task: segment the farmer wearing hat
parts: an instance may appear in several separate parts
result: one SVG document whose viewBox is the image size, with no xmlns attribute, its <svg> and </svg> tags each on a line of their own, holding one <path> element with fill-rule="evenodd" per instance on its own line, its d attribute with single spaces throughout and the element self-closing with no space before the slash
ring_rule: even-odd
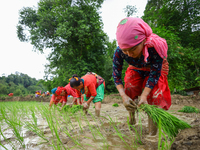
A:
<svg viewBox="0 0 200 150">
<path fill-rule="evenodd" d="M 75 94 L 75 89 L 71 88 L 70 85 L 71 84 L 68 84 L 64 87 L 60 86 L 51 90 L 52 94 L 53 93 L 50 103 L 49 107 L 50 106 L 51 108 L 52 104 L 58 105 L 56 104 L 61 103 L 62 103 L 62 108 L 65 104 L 66 106 L 67 101 L 67 97 L 70 95 L 73 96 L 73 100 L 72 104 L 79 104 L 79 105 L 82 103 L 77 102 L 79 103 L 77 103 L 76 92 Z"/>
<path fill-rule="evenodd" d="M 116 87 L 120 94 L 123 100 L 123 104 L 129 113 L 130 119 L 129 124 L 133 125 L 136 123 L 135 116 L 136 105 L 134 101 L 140 96 L 138 107 L 142 104 L 156 105 L 166 110 L 170 109 L 171 103 L 171 96 L 170 91 L 168 85 L 167 77 L 169 69 L 167 58 L 167 53 L 168 47 L 165 39 L 162 38 L 157 35 L 152 33 L 152 30 L 149 25 L 139 18 L 128 17 L 121 20 L 117 27 L 116 38 L 119 46 L 117 48 L 114 53 L 113 60 L 113 76 Z M 149 134 L 152 135 L 156 135 L 157 131 L 157 125 L 151 120 L 150 116 L 148 120 Z M 129 64 L 129 66 L 126 71 L 124 80 L 125 84 L 124 87 L 122 81 L 121 76 L 124 60 Z"/>
</svg>

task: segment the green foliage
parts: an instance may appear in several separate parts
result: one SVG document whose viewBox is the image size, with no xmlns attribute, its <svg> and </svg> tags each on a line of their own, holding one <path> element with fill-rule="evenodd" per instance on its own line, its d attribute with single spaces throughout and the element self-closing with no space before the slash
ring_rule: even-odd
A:
<svg viewBox="0 0 200 150">
<path fill-rule="evenodd" d="M 195 43 L 200 41 L 200 35 L 199 37 L 200 31 L 199 32 L 200 14 L 200 1 L 192 0 L 172 0 L 174 1 L 168 0 L 162 0 L 164 1 L 158 0 L 149 0 L 146 6 L 144 13 L 143 19 L 149 23 L 153 23 L 155 27 L 160 26 L 166 25 L 167 29 L 171 29 L 167 27 L 173 26 L 174 28 L 174 32 L 180 37 L 181 41 L 181 45 L 185 46 L 183 47 L 191 46 L 195 48 L 200 48 L 200 46 L 195 44 Z"/>
<path fill-rule="evenodd" d="M 120 106 L 116 103 L 115 103 L 111 106 L 115 107 L 119 107 Z"/>
<path fill-rule="evenodd" d="M 6 98 L 6 96 L 2 94 L 0 94 L 0 98 L 1 100 L 5 100 Z"/>
<path fill-rule="evenodd" d="M 18 96 L 23 95 L 32 94 L 36 93 L 34 92 L 39 90 L 43 91 L 46 91 L 46 88 L 34 78 L 32 78 L 27 75 L 22 73 L 17 72 L 14 74 L 9 75 L 6 77 L 4 76 L 0 77 L 0 94 L 4 95 L 4 96 L 10 93 L 14 93 L 14 96 Z"/>
<path fill-rule="evenodd" d="M 107 41 L 106 45 L 107 45 L 106 49 L 105 62 L 104 69 L 104 73 L 103 77 L 105 80 L 106 86 L 105 90 L 106 88 L 106 93 L 113 93 L 117 92 L 117 89 L 116 89 L 112 75 L 113 70 L 112 69 L 113 64 L 112 59 L 113 61 L 113 55 L 115 50 L 117 46 L 117 42 L 118 41 L 114 40 L 111 42 L 109 42 L 108 38 Z"/>
<path fill-rule="evenodd" d="M 72 107 L 68 105 L 64 105 L 66 106 L 63 106 L 62 110 L 66 112 L 69 112 L 73 114 L 83 109 L 83 106 L 81 105 L 72 105 Z"/>
<path fill-rule="evenodd" d="M 7 94 L 8 92 L 8 88 L 7 90 L 8 85 L 7 85 L 0 83 L 0 94 Z"/>
<path fill-rule="evenodd" d="M 179 94 L 183 96 L 188 96 L 187 92 L 182 90 L 181 90 L 174 91 L 174 94 Z"/>
<path fill-rule="evenodd" d="M 57 106 L 60 107 L 62 106 L 62 103 L 58 103 Z"/>
<path fill-rule="evenodd" d="M 168 81 L 170 89 L 173 93 L 175 88 L 179 91 L 184 89 L 196 86 L 198 86 L 198 84 L 195 79 L 199 76 L 200 58 L 200 49 L 186 48 L 179 44 L 180 38 L 172 31 L 174 27 L 170 27 L 171 30 L 167 30 L 166 27 L 162 26 L 160 27 L 152 27 L 153 32 L 163 38 L 166 39 L 168 46 L 168 54 L 169 70 Z"/>
<path fill-rule="evenodd" d="M 199 113 L 200 111 L 198 108 L 190 106 L 185 106 L 180 110 L 178 110 L 178 112 L 191 113 Z"/>
<path fill-rule="evenodd" d="M 103 31 L 103 25 L 102 20 L 99 14 L 99 10 L 104 0 L 76 0 L 59 0 L 55 1 L 43 0 L 38 3 L 37 9 L 25 7 L 20 10 L 19 17 L 19 21 L 17 27 L 18 38 L 23 42 L 29 41 L 33 45 L 35 50 L 42 52 L 46 49 L 51 49 L 51 52 L 48 57 L 49 62 L 46 66 L 45 75 L 46 73 L 45 79 L 39 81 L 39 83 L 46 86 L 49 91 L 53 88 L 59 86 L 64 86 L 70 82 L 68 80 L 74 73 L 81 77 L 87 72 L 90 71 L 97 73 L 105 79 L 106 83 L 106 93 L 112 93 L 117 92 L 112 76 L 112 65 L 113 53 L 117 46 L 116 40 L 110 42 L 108 37 Z M 175 89 L 179 91 L 188 88 L 196 86 L 200 84 L 199 79 L 200 55 L 200 35 L 199 27 L 200 21 L 200 1 L 178 0 L 171 1 L 169 0 L 148 0 L 144 13 L 143 19 L 152 27 L 154 33 L 166 39 L 169 47 L 168 53 L 169 69 L 168 81 L 171 92 L 173 93 Z M 31 91 L 35 88 L 28 78 L 24 79 L 21 83 L 18 78 L 17 79 L 9 78 L 10 82 L 17 83 L 18 82 Z M 136 7 L 134 6 L 127 5 L 124 10 L 127 16 L 130 16 L 137 13 Z M 123 81 L 128 64 L 124 63 L 122 74 L 122 82 Z M 28 92 L 20 88 L 23 94 Z M 16 89 L 13 85 L 11 90 Z M 0 85 L 0 89 L 2 89 L 2 85 Z"/>
<path fill-rule="evenodd" d="M 19 96 L 23 94 L 21 90 L 20 89 L 16 89 L 14 92 L 15 97 L 16 96 Z"/>
<path fill-rule="evenodd" d="M 154 33 L 157 34 L 166 40 L 168 44 L 168 54 L 169 70 L 168 81 L 170 88 L 173 94 L 175 88 L 178 91 L 188 88 L 198 86 L 199 84 L 197 81 L 199 76 L 200 60 L 200 49 L 199 45 L 200 37 L 199 25 L 200 21 L 200 1 L 178 0 L 171 1 L 167 0 L 162 1 L 160 0 L 150 0 L 147 4 L 145 9 L 143 18 L 152 28 Z"/>
<path fill-rule="evenodd" d="M 20 17 L 17 30 L 18 34 L 18 37 L 21 41 L 25 41 L 23 37 L 26 37 L 26 41 L 30 41 L 36 50 L 43 52 L 44 48 L 48 48 L 52 50 L 48 57 L 49 63 L 46 67 L 46 77 L 43 83 L 47 86 L 49 90 L 57 86 L 65 86 L 69 82 L 68 80 L 73 74 L 77 74 L 78 76 L 82 76 L 86 74 L 86 72 L 91 71 L 96 73 L 103 77 L 105 73 L 104 72 L 106 48 L 106 43 L 107 35 L 103 31 L 103 24 L 99 14 L 98 10 L 103 2 L 103 0 L 84 0 L 86 1 L 79 0 L 75 1 L 75 0 L 70 1 L 66 0 L 59 0 L 55 1 L 43 0 L 38 3 L 38 9 L 34 10 L 33 8 L 24 8 L 20 10 Z M 30 36 L 27 36 L 24 31 L 28 29 Z"/>
</svg>

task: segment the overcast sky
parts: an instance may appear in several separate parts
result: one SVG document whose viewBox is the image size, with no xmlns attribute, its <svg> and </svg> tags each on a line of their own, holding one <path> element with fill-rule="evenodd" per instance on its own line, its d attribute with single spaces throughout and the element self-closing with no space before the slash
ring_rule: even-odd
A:
<svg viewBox="0 0 200 150">
<path fill-rule="evenodd" d="M 0 16 L 1 20 L 0 27 L 0 36 L 1 34 L 0 44 L 1 48 L 0 49 L 1 54 L 0 55 L 0 77 L 2 74 L 9 75 L 12 73 L 14 74 L 17 71 L 26 74 L 31 77 L 38 79 L 42 79 L 44 75 L 45 64 L 49 62 L 45 61 L 48 54 L 49 53 L 43 54 L 33 51 L 33 46 L 29 43 L 24 42 L 20 42 L 17 36 L 16 31 L 16 26 L 18 22 L 19 10 L 24 7 L 37 7 L 38 0 L 5 0 L 1 2 L 0 9 Z M 108 35 L 111 40 L 115 39 L 115 34 L 117 25 L 120 20 L 126 16 L 123 10 L 127 5 L 131 5 L 136 6 L 139 12 L 137 16 L 142 17 L 147 1 L 148 0 L 105 0 L 100 11 L 102 12 L 101 14 L 104 25 L 104 32 L 108 34 Z"/>
</svg>

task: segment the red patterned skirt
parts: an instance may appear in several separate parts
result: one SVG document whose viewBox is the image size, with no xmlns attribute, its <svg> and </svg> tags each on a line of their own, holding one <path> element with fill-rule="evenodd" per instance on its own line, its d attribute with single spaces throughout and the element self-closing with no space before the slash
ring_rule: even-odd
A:
<svg viewBox="0 0 200 150">
<path fill-rule="evenodd" d="M 164 60 L 163 63 L 162 68 L 161 75 L 157 83 L 151 91 L 147 98 L 148 104 L 152 105 L 156 105 L 159 106 L 164 109 L 167 110 L 170 108 L 171 104 L 171 97 L 170 90 L 168 84 L 167 77 L 169 69 L 167 60 Z M 145 79 L 142 78 L 138 72 L 133 70 L 133 69 L 145 71 L 150 71 L 150 68 L 137 68 L 133 66 L 129 66 L 126 71 L 125 78 L 124 77 L 125 85 L 125 92 L 132 100 L 136 99 L 141 95 L 142 91 L 145 87 L 146 83 L 148 79 L 148 75 Z"/>
</svg>

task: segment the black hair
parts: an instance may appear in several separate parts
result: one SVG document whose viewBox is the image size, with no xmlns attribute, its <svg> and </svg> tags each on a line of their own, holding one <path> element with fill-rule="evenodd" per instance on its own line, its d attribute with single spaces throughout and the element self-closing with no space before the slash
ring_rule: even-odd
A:
<svg viewBox="0 0 200 150">
<path fill-rule="evenodd" d="M 81 78 L 77 76 L 79 75 L 75 74 L 74 74 L 71 79 L 70 81 L 70 85 L 72 88 L 75 87 L 79 86 L 81 81 Z"/>
</svg>

